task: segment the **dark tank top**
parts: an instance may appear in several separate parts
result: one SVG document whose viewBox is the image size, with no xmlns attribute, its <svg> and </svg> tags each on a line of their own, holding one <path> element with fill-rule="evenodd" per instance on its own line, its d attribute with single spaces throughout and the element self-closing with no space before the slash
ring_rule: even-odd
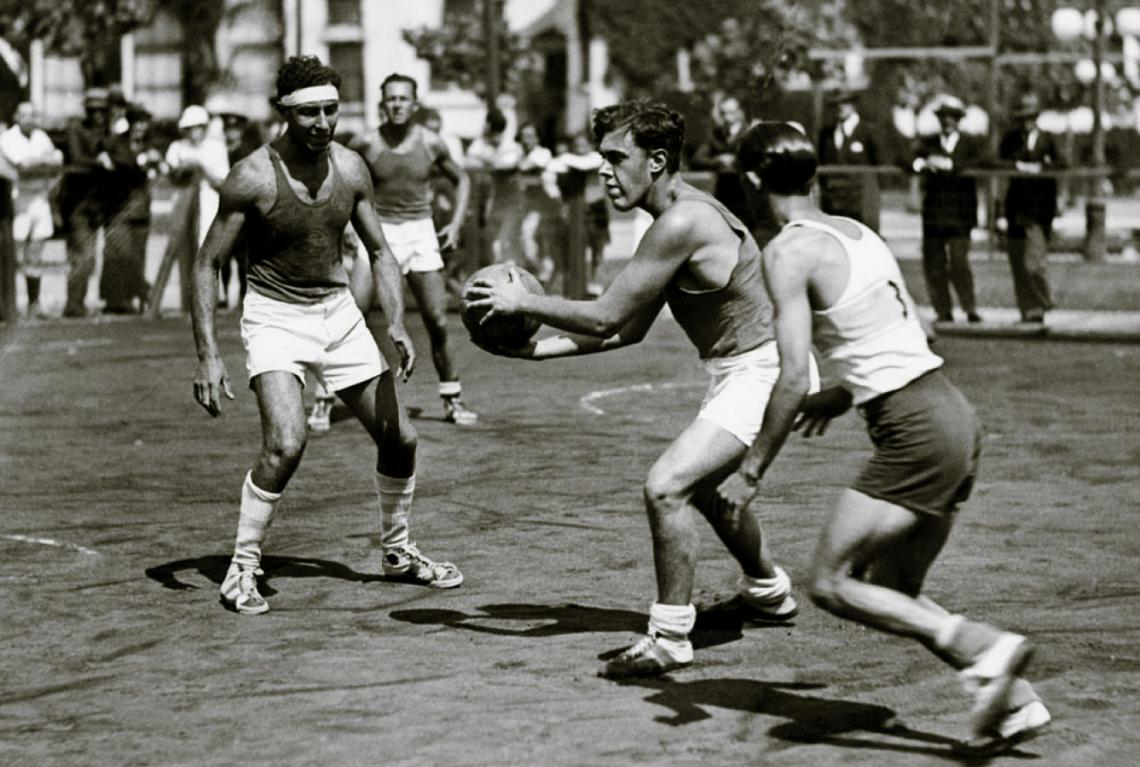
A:
<svg viewBox="0 0 1140 767">
<path fill-rule="evenodd" d="M 375 208 L 382 222 L 389 223 L 398 223 L 432 218 L 432 192 L 430 177 L 438 156 L 433 154 L 428 142 L 428 131 L 418 124 L 399 151 L 388 144 L 380 132 L 375 150 L 366 157 L 373 178 Z"/>
<path fill-rule="evenodd" d="M 726 285 L 721 288 L 703 291 L 690 291 L 681 287 L 676 276 L 665 286 L 665 297 L 675 319 L 697 349 L 701 359 L 733 356 L 754 349 L 775 338 L 772 323 L 772 307 L 762 278 L 760 249 L 744 224 L 721 203 L 706 193 L 699 192 L 681 195 L 678 200 L 696 200 L 710 205 L 717 211 L 740 240 L 737 262 Z"/>
<path fill-rule="evenodd" d="M 269 212 L 263 216 L 257 212 L 247 213 L 244 231 L 248 245 L 248 283 L 250 288 L 263 295 L 289 303 L 313 304 L 346 287 L 349 281 L 342 263 L 341 242 L 355 205 L 355 196 L 341 177 L 331 151 L 329 157 L 331 190 L 327 198 L 307 203 L 297 195 L 285 174 L 281 157 L 271 146 L 266 146 L 275 171 L 277 196 Z"/>
</svg>

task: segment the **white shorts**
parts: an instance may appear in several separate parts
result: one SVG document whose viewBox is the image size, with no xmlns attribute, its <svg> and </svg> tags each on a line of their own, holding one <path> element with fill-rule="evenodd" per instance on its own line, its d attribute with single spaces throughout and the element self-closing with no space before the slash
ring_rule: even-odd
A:
<svg viewBox="0 0 1140 767">
<path fill-rule="evenodd" d="M 37 241 L 47 240 L 52 236 L 54 231 L 50 204 L 46 195 L 25 195 L 14 199 L 15 212 L 13 223 L 13 237 L 16 243 L 26 242 L 30 239 Z"/>
<path fill-rule="evenodd" d="M 759 432 L 770 396 L 779 374 L 779 358 L 776 341 L 770 341 L 755 349 L 730 357 L 715 358 L 704 360 L 702 365 L 712 378 L 697 417 L 711 422 L 733 435 L 747 446 L 751 446 Z M 810 365 L 811 384 L 810 391 L 818 391 L 820 383 L 817 365 L 813 356 Z"/>
<path fill-rule="evenodd" d="M 280 371 L 294 374 L 304 386 L 306 368 L 332 392 L 339 391 L 379 376 L 387 367 L 371 334 L 366 327 L 361 313 L 348 290 L 340 290 L 316 304 L 294 304 L 280 301 L 251 290 L 245 296 L 240 327 L 243 344 L 246 350 L 249 381 L 262 373 Z"/>
<path fill-rule="evenodd" d="M 403 275 L 413 272 L 429 272 L 442 270 L 445 266 L 440 253 L 438 237 L 431 218 L 397 223 L 381 222 L 383 233 L 393 253 Z M 367 253 L 362 243 L 358 247 L 358 257 L 363 256 L 367 261 Z"/>
</svg>

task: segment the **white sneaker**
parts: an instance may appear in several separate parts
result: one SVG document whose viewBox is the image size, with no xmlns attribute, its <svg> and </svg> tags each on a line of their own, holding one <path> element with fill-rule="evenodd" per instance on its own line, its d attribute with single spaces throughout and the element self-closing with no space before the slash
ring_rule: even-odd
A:
<svg viewBox="0 0 1140 767">
<path fill-rule="evenodd" d="M 223 602 L 239 613 L 246 614 L 260 614 L 268 611 L 269 607 L 266 600 L 259 594 L 256 577 L 264 574 L 260 568 L 251 568 L 231 562 L 220 589 L 220 594 Z"/>
<path fill-rule="evenodd" d="M 974 738 L 986 738 L 997 729 L 1009 710 L 1011 689 L 1014 682 L 1031 660 L 1034 649 L 1024 636 L 1005 632 L 970 666 L 958 673 L 964 687 L 974 695 L 975 700 L 971 715 Z"/>
<path fill-rule="evenodd" d="M 414 542 L 407 545 L 386 550 L 383 555 L 382 568 L 386 577 L 439 589 L 455 588 L 462 584 L 464 576 L 452 562 L 436 562 L 423 555 Z"/>
<path fill-rule="evenodd" d="M 776 572 L 777 587 L 766 587 L 765 590 L 774 589 L 774 594 L 759 595 L 747 576 L 741 576 L 737 583 L 740 600 L 746 612 L 746 620 L 757 623 L 779 623 L 789 621 L 798 614 L 798 605 L 792 596 L 790 579 L 782 568 L 776 567 Z"/>
<path fill-rule="evenodd" d="M 599 676 L 613 679 L 633 677 L 655 676 L 691 664 L 693 659 L 693 650 L 691 642 L 687 638 L 680 640 L 670 639 L 657 635 L 649 634 L 616 657 L 608 661 L 599 672 Z"/>
<path fill-rule="evenodd" d="M 328 432 L 331 427 L 331 416 L 334 400 L 330 398 L 318 398 L 315 401 L 307 420 L 308 428 L 314 432 Z"/>
<path fill-rule="evenodd" d="M 1006 751 L 1019 744 L 1038 736 L 1047 729 L 1052 719 L 1050 713 L 1041 701 L 1033 701 L 1007 713 L 998 725 L 996 730 L 987 736 L 969 741 L 956 750 L 960 753 L 973 756 L 992 756 Z"/>
<path fill-rule="evenodd" d="M 444 411 L 444 421 L 450 423 L 462 426 L 472 426 L 478 423 L 478 415 L 473 411 L 468 408 L 459 396 L 451 396 L 447 397 L 443 397 Z"/>
</svg>

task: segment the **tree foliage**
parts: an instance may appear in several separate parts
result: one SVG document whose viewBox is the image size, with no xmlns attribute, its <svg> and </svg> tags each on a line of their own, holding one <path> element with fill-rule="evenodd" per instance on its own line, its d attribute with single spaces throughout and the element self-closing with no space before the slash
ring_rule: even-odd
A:
<svg viewBox="0 0 1140 767">
<path fill-rule="evenodd" d="M 405 40 L 415 49 L 417 56 L 429 63 L 434 87 L 438 88 L 450 85 L 471 90 L 481 95 L 486 91 L 488 75 L 487 51 L 481 14 L 477 7 L 471 10 L 448 14 L 440 26 L 405 30 L 403 34 Z M 498 49 L 501 91 L 508 92 L 516 89 L 525 72 L 531 68 L 532 58 L 528 47 L 519 36 L 510 31 L 501 14 L 497 24 L 496 43 Z"/>
</svg>

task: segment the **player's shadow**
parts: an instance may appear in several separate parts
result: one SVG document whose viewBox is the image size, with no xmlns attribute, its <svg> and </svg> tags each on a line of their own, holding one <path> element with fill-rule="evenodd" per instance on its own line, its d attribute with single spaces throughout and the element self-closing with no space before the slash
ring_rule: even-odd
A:
<svg viewBox="0 0 1140 767">
<path fill-rule="evenodd" d="M 265 597 L 277 593 L 269 583 L 272 578 L 332 578 L 354 582 L 381 582 L 390 580 L 382 575 L 358 572 L 340 563 L 328 560 L 302 557 L 264 556 L 260 567 L 265 573 L 258 588 Z M 194 572 L 220 586 L 231 560 L 230 555 L 209 555 L 201 557 L 178 560 L 147 568 L 145 574 L 165 588 L 175 590 L 193 590 L 199 588 L 193 584 L 179 579 L 179 573 Z"/>
<path fill-rule="evenodd" d="M 666 677 L 617 680 L 617 684 L 626 687 L 641 687 L 652 691 L 645 701 L 671 710 L 671 714 L 655 717 L 656 721 L 672 726 L 684 726 L 710 718 L 709 707 L 773 716 L 789 720 L 769 728 L 767 735 L 775 739 L 796 744 L 820 744 L 843 748 L 885 751 L 936 757 L 953 762 L 976 765 L 985 764 L 990 759 L 955 752 L 962 745 L 955 738 L 910 728 L 898 721 L 894 710 L 881 705 L 827 698 L 802 693 L 825 688 L 823 684 L 768 682 L 745 679 L 701 679 L 682 682 Z M 1033 754 L 1018 750 L 1005 751 L 1002 756 L 1036 758 Z"/>
<path fill-rule="evenodd" d="M 471 612 L 443 609 L 417 609 L 395 610 L 389 614 L 393 619 L 415 624 L 429 624 L 493 635 L 538 638 L 552 637 L 580 633 L 611 632 L 642 634 L 647 628 L 648 616 L 644 613 L 619 609 L 598 608 L 570 603 L 557 605 L 507 603 L 483 605 Z M 745 624 L 740 615 L 729 612 L 702 612 L 698 613 L 696 625 L 690 638 L 696 649 L 712 647 L 741 639 Z M 603 653 L 603 657 L 617 654 L 620 650 Z"/>
</svg>

